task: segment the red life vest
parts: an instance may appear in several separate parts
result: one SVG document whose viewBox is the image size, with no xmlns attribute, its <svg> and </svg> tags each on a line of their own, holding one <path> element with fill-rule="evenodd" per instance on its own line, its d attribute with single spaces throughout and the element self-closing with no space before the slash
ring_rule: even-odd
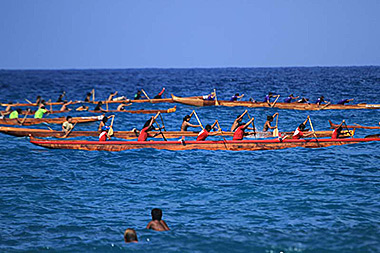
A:
<svg viewBox="0 0 380 253">
<path fill-rule="evenodd" d="M 293 135 L 293 139 L 300 139 L 304 135 L 302 131 L 301 132 L 299 128 L 297 128 Z"/>
<path fill-rule="evenodd" d="M 333 130 L 332 137 L 330 138 L 334 139 L 338 138 L 338 128 L 337 128 Z"/>
<path fill-rule="evenodd" d="M 107 139 L 107 133 L 108 132 L 104 131 L 99 135 L 99 141 L 106 141 Z"/>
</svg>

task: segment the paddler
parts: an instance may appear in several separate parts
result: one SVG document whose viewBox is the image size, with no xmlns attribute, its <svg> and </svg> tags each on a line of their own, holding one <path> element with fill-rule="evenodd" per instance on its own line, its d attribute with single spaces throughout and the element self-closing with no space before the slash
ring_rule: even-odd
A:
<svg viewBox="0 0 380 253">
<path fill-rule="evenodd" d="M 76 107 L 76 111 L 88 111 L 89 107 L 85 105 L 83 105 L 77 108 Z"/>
<path fill-rule="evenodd" d="M 86 97 L 84 101 L 86 102 L 90 102 L 91 100 L 92 92 L 88 92 L 86 95 Z"/>
<path fill-rule="evenodd" d="M 9 119 L 17 119 L 19 118 L 19 114 L 23 113 L 21 112 L 23 111 L 19 108 L 17 108 L 17 109 L 11 112 L 9 116 Z"/>
<path fill-rule="evenodd" d="M 129 106 L 133 104 L 131 103 L 122 102 L 117 108 L 117 111 L 124 111 L 126 106 Z"/>
<path fill-rule="evenodd" d="M 268 103 L 270 106 L 271 101 L 270 103 L 270 98 L 274 97 L 273 93 L 271 92 L 269 92 L 265 97 L 264 102 Z"/>
<path fill-rule="evenodd" d="M 344 119 L 339 126 L 333 130 L 331 138 L 334 139 L 335 139 L 339 138 L 343 129 L 342 125 L 346 122 L 345 121 Z"/>
<path fill-rule="evenodd" d="M 210 94 L 202 96 L 203 100 L 215 100 L 215 96 L 216 96 L 215 92 L 211 92 Z"/>
<path fill-rule="evenodd" d="M 237 128 L 237 127 L 241 125 L 241 122 L 243 117 L 247 112 L 247 110 L 245 111 L 240 115 L 238 115 L 233 124 L 231 127 L 231 132 L 234 132 Z"/>
<path fill-rule="evenodd" d="M 299 98 L 299 96 L 295 97 L 293 96 L 295 95 L 291 94 L 286 98 L 285 97 L 284 102 L 287 103 L 291 103 L 293 99 L 295 99 Z"/>
<path fill-rule="evenodd" d="M 341 100 L 336 104 L 343 105 L 350 102 L 351 101 L 355 100 L 353 99 L 343 99 Z"/>
<path fill-rule="evenodd" d="M 6 112 L 10 112 L 13 106 L 13 102 L 9 102 L 5 110 Z"/>
<path fill-rule="evenodd" d="M 105 110 L 101 107 L 101 106 L 104 104 L 100 101 L 99 101 L 94 109 L 94 111 L 108 112 Z"/>
<path fill-rule="evenodd" d="M 321 96 L 317 99 L 316 104 L 321 105 L 324 101 L 326 104 L 325 98 L 324 100 L 324 96 Z"/>
<path fill-rule="evenodd" d="M 308 116 L 306 120 L 298 126 L 294 133 L 292 138 L 294 139 L 298 139 L 312 135 L 314 133 L 304 134 L 303 131 L 305 131 L 305 126 L 310 117 Z"/>
<path fill-rule="evenodd" d="M 243 140 L 244 135 L 245 133 L 245 129 L 247 129 L 249 125 L 253 122 L 254 118 L 253 117 L 245 124 L 243 124 L 238 127 L 234 133 L 233 138 L 233 140 Z"/>
<path fill-rule="evenodd" d="M 264 125 L 263 130 L 265 132 L 269 130 L 270 129 L 276 129 L 276 126 L 271 127 L 273 126 L 271 126 L 271 121 L 272 123 L 274 119 L 278 114 L 279 113 L 275 113 L 272 117 L 272 115 L 269 115 L 268 114 L 267 119 Z"/>
<path fill-rule="evenodd" d="M 159 93 L 153 98 L 156 99 L 162 99 L 162 96 L 165 90 L 165 88 L 163 88 L 160 93 Z"/>
<path fill-rule="evenodd" d="M 298 100 L 297 99 L 297 103 L 305 103 L 310 104 L 309 101 L 309 99 L 302 97 L 304 98 L 302 98 Z"/>
<path fill-rule="evenodd" d="M 99 136 L 99 141 L 106 141 L 112 138 L 111 137 L 111 136 L 108 135 L 108 130 L 109 132 L 110 128 L 109 126 L 104 126 L 101 128 L 101 132 Z"/>
<path fill-rule="evenodd" d="M 230 101 L 233 102 L 238 100 L 239 99 L 243 98 L 244 96 L 244 94 L 240 95 L 238 94 L 240 93 L 237 93 L 231 97 Z"/>
<path fill-rule="evenodd" d="M 42 101 L 42 100 L 41 96 L 37 96 L 36 100 L 36 104 L 39 105 Z"/>
<path fill-rule="evenodd" d="M 116 96 L 118 93 L 118 91 L 113 92 L 115 93 L 110 93 L 109 97 L 108 97 L 107 101 L 112 101 L 115 95 Z"/>
<path fill-rule="evenodd" d="M 193 111 L 190 115 L 186 115 L 183 119 L 183 121 L 181 127 L 181 131 L 187 131 L 187 128 L 190 127 L 201 127 L 201 125 L 196 125 L 189 123 L 190 120 L 194 112 Z"/>
<path fill-rule="evenodd" d="M 101 131 L 104 126 L 106 126 L 106 124 L 109 118 L 105 116 L 104 116 L 99 124 L 98 128 L 98 132 L 102 132 Z"/>
<path fill-rule="evenodd" d="M 34 117 L 34 118 L 39 119 L 43 118 L 43 115 L 49 111 L 47 110 L 46 109 L 44 105 L 40 105 L 42 106 L 35 112 Z"/>
<path fill-rule="evenodd" d="M 207 124 L 203 130 L 199 133 L 197 138 L 196 141 L 205 141 L 208 136 L 211 135 L 216 135 L 220 132 L 210 133 L 213 128 L 214 128 L 217 123 L 217 121 L 215 121 L 213 125 L 211 125 Z"/>
<path fill-rule="evenodd" d="M 65 100 L 64 103 L 60 109 L 60 111 L 69 111 L 72 109 L 68 108 L 69 107 L 67 106 L 72 104 L 72 101 L 67 102 L 67 100 Z"/>
<path fill-rule="evenodd" d="M 65 134 L 69 132 L 70 132 L 73 127 L 72 120 L 72 116 L 68 116 L 67 115 L 66 120 L 62 125 L 62 130 Z"/>
<path fill-rule="evenodd" d="M 137 92 L 134 96 L 134 100 L 140 100 L 142 96 L 141 92 L 142 94 L 142 91 L 141 90 L 137 90 Z"/>
<path fill-rule="evenodd" d="M 154 123 L 159 114 L 158 112 L 156 116 L 153 116 L 147 121 L 145 123 L 142 130 L 141 130 L 139 135 L 138 137 L 138 141 L 146 141 L 149 135 L 149 131 L 156 130 L 160 130 L 160 128 L 155 128 L 153 127 L 153 123 Z"/>
<path fill-rule="evenodd" d="M 61 95 L 60 93 L 58 100 L 57 98 L 57 102 L 62 102 L 65 100 L 63 99 L 66 93 L 65 92 L 64 90 Z"/>
</svg>

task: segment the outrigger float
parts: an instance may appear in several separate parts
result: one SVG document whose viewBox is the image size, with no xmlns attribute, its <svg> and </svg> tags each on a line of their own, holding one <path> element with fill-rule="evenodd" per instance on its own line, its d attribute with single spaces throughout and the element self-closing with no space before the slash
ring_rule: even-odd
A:
<svg viewBox="0 0 380 253">
<path fill-rule="evenodd" d="M 273 150 L 298 147 L 309 148 L 319 148 L 340 145 L 354 144 L 368 142 L 380 141 L 380 138 L 355 138 L 333 139 L 287 139 L 281 141 L 277 139 L 265 140 L 243 140 L 199 141 L 185 141 L 183 142 L 177 141 L 103 141 L 65 140 L 46 140 L 30 137 L 30 142 L 35 145 L 51 149 L 69 149 L 93 151 L 119 151 L 135 149 L 143 149 L 148 148 L 170 150 L 192 150 L 196 149 L 209 150 L 251 151 L 262 150 Z"/>
<path fill-rule="evenodd" d="M 64 138 L 84 137 L 86 136 L 91 137 L 95 137 L 99 136 L 99 131 L 73 131 L 67 135 L 62 131 L 58 131 L 52 130 L 31 128 L 11 127 L 0 127 L 0 133 L 6 134 L 19 137 L 29 136 L 38 137 L 50 137 L 59 138 L 66 137 Z M 162 138 L 162 135 L 169 139 L 174 138 L 181 138 L 182 136 L 189 137 L 194 137 L 198 136 L 199 132 L 193 131 L 162 131 L 162 133 L 155 131 L 151 131 L 153 132 L 149 132 L 149 137 L 158 138 Z M 138 130 L 134 131 L 114 131 L 112 137 L 123 139 L 134 139 L 138 138 L 139 132 Z M 246 132 L 245 136 L 249 137 L 258 138 L 266 138 L 273 137 L 273 132 L 263 132 Z M 315 133 L 318 138 L 325 137 L 331 137 L 333 131 L 315 131 Z M 340 136 L 343 138 L 350 137 L 354 136 L 354 130 L 346 131 L 348 130 L 343 130 Z M 234 132 L 223 132 L 218 136 L 233 136 Z M 294 132 L 281 132 L 281 136 L 292 136 Z M 304 134 L 311 134 L 311 131 L 305 131 Z"/>
<path fill-rule="evenodd" d="M 60 117 L 58 118 L 28 118 L 20 119 L 22 118 L 17 119 L 1 118 L 0 121 L 0 125 L 22 125 L 27 126 L 45 123 L 50 124 L 62 124 L 66 121 L 66 117 Z M 77 117 L 73 117 L 72 120 L 75 123 L 88 123 L 102 120 L 104 116 L 100 114 L 100 116 Z"/>
<path fill-rule="evenodd" d="M 277 108 L 281 109 L 304 110 L 331 110 L 362 109 L 380 109 L 380 104 L 363 104 L 347 105 L 329 104 L 325 104 L 317 105 L 319 104 L 297 103 L 296 102 L 290 103 L 279 103 L 273 102 L 271 105 L 266 102 L 237 101 L 215 100 L 205 100 L 201 97 L 179 97 L 172 94 L 172 97 L 174 102 L 188 105 L 201 107 L 206 106 L 218 106 L 235 107 L 237 106 L 255 108 Z"/>
</svg>

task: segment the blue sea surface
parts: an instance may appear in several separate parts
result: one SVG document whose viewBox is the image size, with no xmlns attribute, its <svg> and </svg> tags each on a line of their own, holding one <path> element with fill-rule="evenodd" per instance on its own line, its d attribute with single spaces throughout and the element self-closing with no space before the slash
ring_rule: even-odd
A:
<svg viewBox="0 0 380 253">
<path fill-rule="evenodd" d="M 27 139 L 0 134 L 0 251 L 117 252 L 281 252 L 380 252 L 380 142 L 375 142 L 315 149 L 296 148 L 280 150 L 254 151 L 209 151 L 205 150 L 173 151 L 147 149 L 113 152 L 44 149 L 30 144 Z M 311 68 L 239 68 L 217 69 L 136 69 L 114 70 L 0 70 L 0 102 L 33 100 L 38 96 L 55 101 L 64 89 L 69 100 L 83 100 L 86 93 L 95 88 L 97 99 L 105 99 L 112 92 L 132 98 L 137 89 L 144 88 L 152 97 L 166 87 L 164 96 L 169 97 L 171 93 L 180 96 L 206 95 L 216 88 L 218 99 L 228 99 L 237 92 L 246 94 L 243 100 L 251 98 L 261 101 L 269 91 L 281 95 L 280 102 L 291 93 L 315 100 L 321 95 L 334 103 L 344 98 L 354 98 L 354 103 L 367 103 L 380 104 L 380 67 L 315 67 Z M 379 125 L 380 110 L 344 110 L 300 111 L 271 108 L 250 108 L 248 113 L 255 118 L 256 127 L 261 130 L 267 116 L 279 112 L 279 130 L 292 131 L 310 114 L 315 130 L 329 130 L 328 120 L 338 123 L 345 118 L 348 124 Z M 235 118 L 247 108 L 241 107 L 195 107 L 177 104 L 177 112 L 163 115 L 167 130 L 179 130 L 183 117 L 195 109 L 204 125 L 218 119 L 223 129 L 228 130 Z M 120 113 L 115 117 L 114 130 L 140 129 L 151 115 Z M 163 209 L 163 218 L 171 229 L 165 233 L 144 229 L 151 219 L 150 210 L 157 207 Z M 137 232 L 139 244 L 124 244 L 123 235 L 126 228 L 134 228 Z M 128 109 L 166 109 L 176 104 L 133 104 Z M 355 136 L 362 137 L 371 134 L 379 134 L 380 130 L 357 129 Z M 75 130 L 97 130 L 97 123 L 76 125 Z M 34 127 L 60 129 L 60 125 L 39 125 Z M 74 112 L 69 115 L 92 115 L 85 112 Z M 63 116 L 58 114 L 46 117 Z"/>
</svg>

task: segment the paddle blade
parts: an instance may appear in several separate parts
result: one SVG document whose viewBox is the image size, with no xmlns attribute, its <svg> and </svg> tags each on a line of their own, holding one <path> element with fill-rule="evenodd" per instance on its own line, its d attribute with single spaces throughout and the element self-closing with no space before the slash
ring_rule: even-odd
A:
<svg viewBox="0 0 380 253">
<path fill-rule="evenodd" d="M 279 133 L 278 128 L 275 128 L 273 131 L 273 137 L 278 137 Z"/>
</svg>

